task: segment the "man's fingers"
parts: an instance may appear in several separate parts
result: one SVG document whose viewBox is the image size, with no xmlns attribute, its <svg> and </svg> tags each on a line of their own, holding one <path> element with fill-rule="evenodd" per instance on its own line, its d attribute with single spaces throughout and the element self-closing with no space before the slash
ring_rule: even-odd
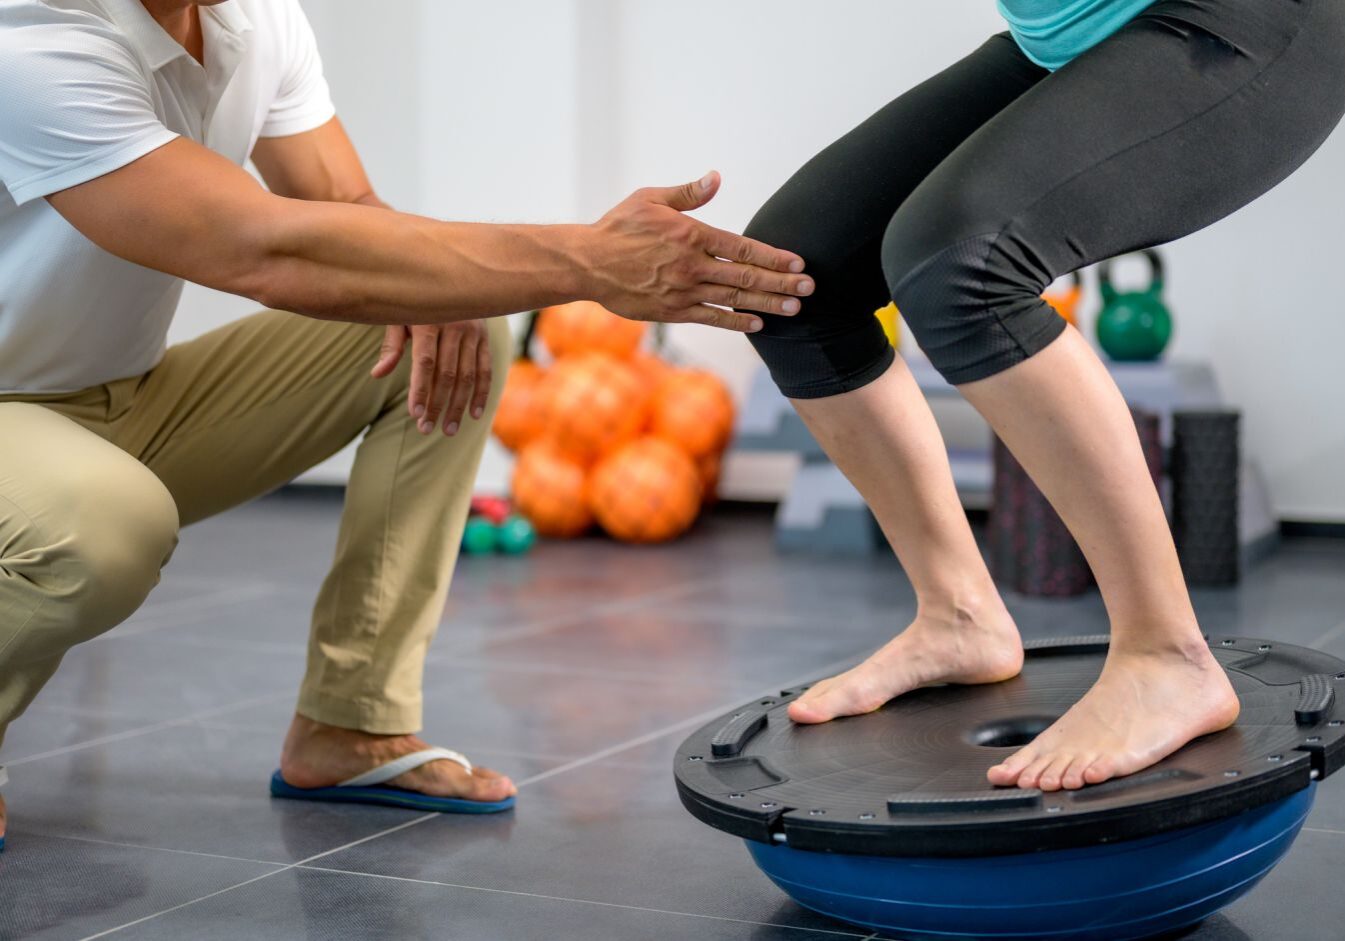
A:
<svg viewBox="0 0 1345 941">
<path fill-rule="evenodd" d="M 407 330 L 403 325 L 393 325 L 386 328 L 379 358 L 371 371 L 371 377 L 376 378 L 382 378 L 390 374 L 395 368 L 401 357 L 406 342 Z"/>
<path fill-rule="evenodd" d="M 430 328 L 411 328 L 412 354 L 412 366 L 408 406 L 410 413 L 417 421 L 422 432 L 426 430 L 427 417 L 436 371 L 438 353 L 437 340 L 437 330 Z M 433 428 L 432 420 L 428 427 Z"/>
<path fill-rule="evenodd" d="M 472 418 L 481 419 L 487 406 L 493 380 L 493 372 L 492 359 L 488 333 L 483 328 L 477 350 L 476 375 L 476 386 L 471 408 Z"/>
<path fill-rule="evenodd" d="M 709 202 L 718 190 L 720 179 L 718 172 L 712 171 L 700 180 L 674 187 L 654 188 L 643 191 L 649 200 L 683 212 L 688 212 L 699 208 Z"/>
<path fill-rule="evenodd" d="M 679 322 L 696 323 L 742 333 L 751 333 L 759 331 L 764 325 L 759 317 L 703 304 L 699 304 L 679 312 L 674 316 L 666 318 L 667 322 Z"/>
<path fill-rule="evenodd" d="M 445 434 L 451 436 L 456 434 L 461 426 L 464 413 L 473 394 L 477 383 L 476 368 L 479 339 L 476 333 L 468 333 L 460 339 L 457 361 L 457 372 L 456 381 L 444 415 L 442 426 Z"/>
<path fill-rule="evenodd" d="M 798 313 L 801 308 L 800 301 L 796 298 L 720 285 L 706 285 L 693 295 L 701 303 L 731 308 L 741 311 L 752 311 L 783 316 L 792 316 Z"/>
<path fill-rule="evenodd" d="M 815 284 L 811 276 L 781 273 L 750 265 L 711 260 L 701 275 L 706 283 L 727 286 L 747 291 L 795 297 L 808 297 L 814 292 Z"/>
<path fill-rule="evenodd" d="M 424 420 L 420 423 L 420 430 L 424 433 L 432 432 L 439 425 L 439 416 L 446 405 L 450 402 L 459 379 L 458 357 L 462 336 L 460 331 L 448 326 L 435 331 L 438 339 L 437 356 L 437 363 L 431 397 Z"/>
<path fill-rule="evenodd" d="M 796 254 L 776 248 L 755 240 L 707 226 L 705 249 L 709 254 L 741 264 L 745 264 L 780 272 L 799 273 L 804 270 L 804 260 Z"/>
</svg>

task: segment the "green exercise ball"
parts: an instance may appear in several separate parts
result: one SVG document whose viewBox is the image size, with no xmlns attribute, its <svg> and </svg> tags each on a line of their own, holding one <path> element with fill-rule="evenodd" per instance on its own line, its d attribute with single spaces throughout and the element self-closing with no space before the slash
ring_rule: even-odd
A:
<svg viewBox="0 0 1345 941">
<path fill-rule="evenodd" d="M 536 540 L 536 532 L 532 524 L 526 519 L 517 515 L 512 515 L 497 527 L 497 546 L 500 551 L 507 554 L 521 554 L 526 552 L 532 547 Z"/>
<path fill-rule="evenodd" d="M 499 542 L 499 535 L 497 526 L 485 517 L 477 516 L 469 519 L 466 524 L 463 533 L 462 544 L 464 551 L 471 555 L 479 555 L 491 553 L 496 550 Z"/>
<path fill-rule="evenodd" d="M 1139 253 L 1148 259 L 1152 268 L 1151 284 L 1144 291 L 1118 292 L 1110 280 L 1112 259 L 1099 265 L 1099 275 L 1103 304 L 1096 326 L 1098 340 L 1102 348 L 1111 359 L 1118 361 L 1151 361 L 1159 358 L 1170 340 L 1173 328 L 1172 315 L 1162 300 L 1163 284 L 1163 264 L 1156 250 L 1146 249 Z"/>
</svg>

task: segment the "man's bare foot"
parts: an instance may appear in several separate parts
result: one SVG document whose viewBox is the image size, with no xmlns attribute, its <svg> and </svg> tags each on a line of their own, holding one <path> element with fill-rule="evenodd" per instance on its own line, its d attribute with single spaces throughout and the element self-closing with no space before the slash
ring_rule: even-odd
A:
<svg viewBox="0 0 1345 941">
<path fill-rule="evenodd" d="M 861 664 L 842 674 L 817 683 L 789 706 L 789 717 L 797 723 L 820 723 L 842 716 L 870 713 L 894 698 L 918 687 L 943 683 L 982 684 L 1007 680 L 1021 672 L 1024 656 L 1021 640 L 1009 614 L 996 594 L 984 614 L 977 616 L 955 616 L 944 619 L 921 613 L 905 630 Z"/>
<path fill-rule="evenodd" d="M 3 797 L 0 795 L 0 839 L 4 838 L 6 832 L 7 822 L 7 817 L 6 806 Z"/>
<path fill-rule="evenodd" d="M 416 735 L 380 735 L 329 726 L 296 714 L 283 747 L 280 768 L 283 779 L 293 787 L 310 788 L 333 786 L 404 755 L 431 747 Z M 458 763 L 447 760 L 436 760 L 391 779 L 388 785 L 432 796 L 458 798 L 487 802 L 500 801 L 517 794 L 516 788 L 509 778 L 484 767 L 474 767 L 470 774 Z"/>
<path fill-rule="evenodd" d="M 1064 716 L 1004 762 L 990 769 L 986 775 L 992 784 L 1044 790 L 1075 789 L 1144 770 L 1199 736 L 1223 730 L 1236 722 L 1241 704 L 1226 674 L 1202 643 L 1187 650 L 1137 653 L 1111 650 L 1097 683 Z"/>
</svg>

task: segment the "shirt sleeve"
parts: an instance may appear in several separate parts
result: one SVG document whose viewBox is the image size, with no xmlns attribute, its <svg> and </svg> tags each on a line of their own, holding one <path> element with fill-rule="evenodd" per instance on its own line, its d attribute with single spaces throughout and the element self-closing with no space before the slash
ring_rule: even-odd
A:
<svg viewBox="0 0 1345 941">
<path fill-rule="evenodd" d="M 16 204 L 20 205 L 115 171 L 174 139 L 177 135 L 164 126 L 154 111 L 149 83 L 133 53 L 111 30 L 90 24 L 34 24 L 0 30 L 0 149 L 0 179 Z"/>
<path fill-rule="evenodd" d="M 260 137 L 282 137 L 312 130 L 326 123 L 336 114 L 313 31 L 297 0 L 269 0 L 278 4 L 281 14 L 283 68 L 281 81 L 260 132 Z"/>
</svg>

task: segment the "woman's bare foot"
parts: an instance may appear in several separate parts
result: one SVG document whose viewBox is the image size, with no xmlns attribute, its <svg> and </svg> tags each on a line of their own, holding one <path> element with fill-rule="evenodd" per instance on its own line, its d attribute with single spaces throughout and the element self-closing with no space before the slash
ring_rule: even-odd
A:
<svg viewBox="0 0 1345 941">
<path fill-rule="evenodd" d="M 1113 647 L 1096 684 L 1068 712 L 1031 742 L 1002 763 L 990 769 L 987 776 L 992 785 L 1052 790 L 1079 788 L 1143 770 L 1200 736 L 1230 727 L 1239 716 L 1240 702 L 1224 671 L 1203 644 L 1192 644 L 1187 650 L 1125 652 Z"/>
<path fill-rule="evenodd" d="M 280 768 L 283 779 L 293 787 L 310 788 L 333 786 L 399 757 L 430 747 L 416 735 L 380 735 L 330 726 L 296 715 L 287 735 L 282 752 Z M 436 760 L 391 779 L 388 785 L 428 795 L 491 802 L 503 800 L 518 793 L 509 777 L 483 767 L 474 767 L 471 774 L 454 761 Z"/>
<path fill-rule="evenodd" d="M 943 618 L 922 612 L 905 630 L 861 664 L 844 673 L 815 684 L 789 706 L 788 714 L 795 722 L 809 724 L 874 711 L 892 699 L 918 687 L 942 683 L 979 684 L 998 682 L 1015 677 L 1022 669 L 1024 655 L 1020 637 L 1009 613 L 996 594 L 983 613 L 966 612 Z"/>
</svg>

